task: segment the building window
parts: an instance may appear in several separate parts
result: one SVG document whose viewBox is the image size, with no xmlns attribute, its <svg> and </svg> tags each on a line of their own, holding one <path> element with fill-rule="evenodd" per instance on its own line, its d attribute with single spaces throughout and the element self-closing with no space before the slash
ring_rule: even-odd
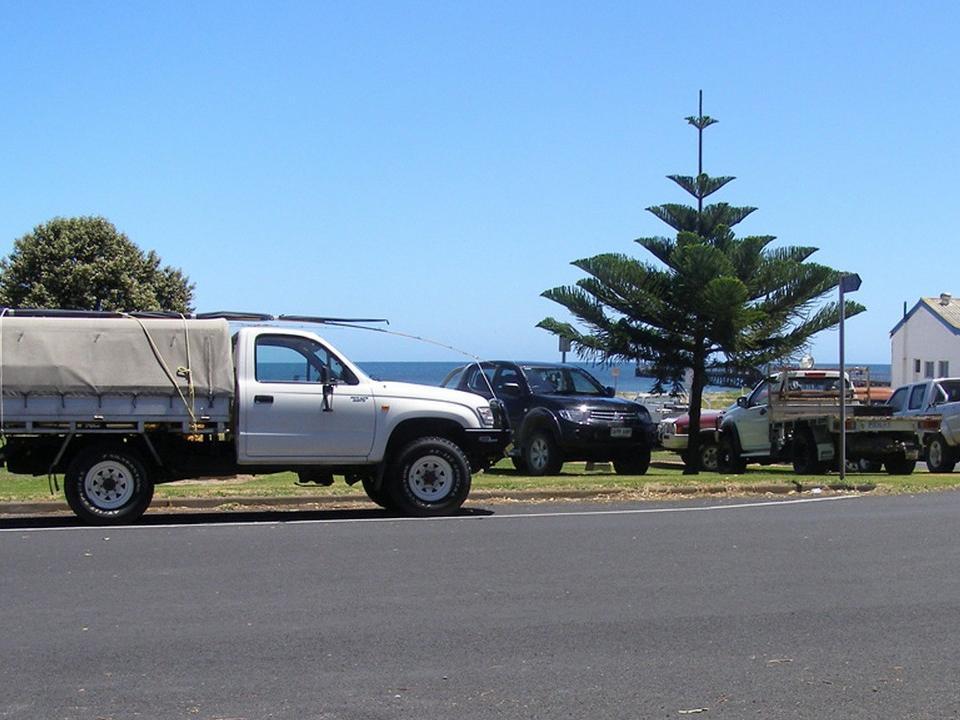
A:
<svg viewBox="0 0 960 720">
<path fill-rule="evenodd" d="M 915 359 L 914 362 L 914 373 L 919 374 L 921 370 L 921 360 L 919 359 Z"/>
<path fill-rule="evenodd" d="M 925 361 L 924 366 L 924 378 L 934 378 L 934 361 Z"/>
<path fill-rule="evenodd" d="M 945 377 L 949 376 L 949 361 L 939 361 L 939 374 L 938 372 L 939 377 Z"/>
</svg>

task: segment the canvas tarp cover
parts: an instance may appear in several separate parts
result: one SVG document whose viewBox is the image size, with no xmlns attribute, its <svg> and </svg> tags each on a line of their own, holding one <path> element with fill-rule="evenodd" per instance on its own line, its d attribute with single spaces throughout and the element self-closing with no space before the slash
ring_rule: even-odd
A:
<svg viewBox="0 0 960 720">
<path fill-rule="evenodd" d="M 177 369 L 190 368 L 196 397 L 234 395 L 234 379 L 229 328 L 225 320 L 57 318 L 0 317 L 0 361 L 2 393 L 5 397 L 32 394 L 88 395 L 121 394 L 177 394 L 177 386 L 186 395 L 189 390 L 188 380 Z"/>
</svg>

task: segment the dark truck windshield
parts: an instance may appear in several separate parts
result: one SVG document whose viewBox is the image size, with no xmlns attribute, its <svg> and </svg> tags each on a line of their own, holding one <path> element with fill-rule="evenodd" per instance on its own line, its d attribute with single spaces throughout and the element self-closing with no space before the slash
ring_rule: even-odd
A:
<svg viewBox="0 0 960 720">
<path fill-rule="evenodd" d="M 800 376 L 790 377 L 787 383 L 787 389 L 790 391 L 803 391 L 827 393 L 832 392 L 836 393 L 839 389 L 839 377 L 835 376 L 830 377 L 821 375 L 806 375 Z"/>
<path fill-rule="evenodd" d="M 532 392 L 536 394 L 579 395 L 587 395 L 606 396 L 606 391 L 604 387 L 585 371 L 577 368 L 565 368 L 550 366 L 523 366 L 522 368 Z"/>
<path fill-rule="evenodd" d="M 960 401 L 960 380 L 949 380 L 938 383 L 942 392 L 938 394 L 934 401 L 938 402 L 953 402 Z"/>
</svg>

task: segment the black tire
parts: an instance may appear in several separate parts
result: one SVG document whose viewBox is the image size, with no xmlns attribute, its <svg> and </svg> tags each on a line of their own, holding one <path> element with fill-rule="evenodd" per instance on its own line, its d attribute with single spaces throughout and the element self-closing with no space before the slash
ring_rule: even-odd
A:
<svg viewBox="0 0 960 720">
<path fill-rule="evenodd" d="M 702 440 L 699 449 L 700 461 L 699 470 L 703 471 L 714 472 L 718 472 L 719 448 L 716 442 Z M 685 464 L 690 465 L 686 456 L 684 458 Z"/>
<path fill-rule="evenodd" d="M 800 432 L 793 440 L 793 469 L 796 474 L 805 475 L 818 475 L 823 474 L 827 471 L 829 464 L 818 459 L 816 444 L 810 432 Z"/>
<path fill-rule="evenodd" d="M 651 459 L 651 452 L 650 448 L 637 448 L 630 454 L 613 459 L 613 466 L 617 474 L 626 475 L 644 475 L 647 471 L 649 467 Z"/>
<path fill-rule="evenodd" d="M 389 510 L 395 510 L 395 506 L 390 495 L 385 486 L 387 481 L 385 479 L 378 490 L 375 486 L 376 478 L 372 476 L 364 476 L 361 481 L 363 488 L 369 499 L 380 507 Z"/>
<path fill-rule="evenodd" d="M 746 471 L 747 461 L 740 455 L 739 448 L 732 432 L 725 432 L 721 436 L 717 449 L 717 471 L 724 474 L 742 474 Z"/>
<path fill-rule="evenodd" d="M 957 463 L 957 455 L 954 449 L 949 446 L 941 434 L 937 433 L 928 441 L 926 449 L 926 464 L 930 472 L 937 473 L 949 473 L 953 471 Z"/>
<path fill-rule="evenodd" d="M 884 460 L 884 464 L 887 474 L 894 475 L 908 475 L 913 473 L 916 465 L 916 460 L 907 460 L 903 454 L 898 454 L 889 456 Z"/>
<path fill-rule="evenodd" d="M 153 497 L 154 485 L 139 455 L 131 449 L 121 446 L 89 448 L 79 453 L 68 466 L 64 480 L 66 500 L 75 514 L 86 522 L 99 525 L 131 523 L 140 518 L 146 510 Z"/>
<path fill-rule="evenodd" d="M 515 469 L 519 472 L 523 474 L 529 474 L 529 469 L 526 463 L 522 457 L 518 456 L 511 456 L 511 461 Z"/>
<path fill-rule="evenodd" d="M 423 517 L 453 514 L 460 508 L 469 493 L 471 482 L 470 466 L 467 457 L 455 443 L 441 437 L 427 437 L 411 441 L 397 453 L 389 468 L 387 480 L 390 497 L 396 509 L 406 515 Z"/>
<path fill-rule="evenodd" d="M 551 433 L 545 430 L 531 432 L 524 444 L 522 450 L 522 459 L 527 468 L 527 473 L 531 476 L 559 475 L 563 462 L 560 450 Z"/>
</svg>

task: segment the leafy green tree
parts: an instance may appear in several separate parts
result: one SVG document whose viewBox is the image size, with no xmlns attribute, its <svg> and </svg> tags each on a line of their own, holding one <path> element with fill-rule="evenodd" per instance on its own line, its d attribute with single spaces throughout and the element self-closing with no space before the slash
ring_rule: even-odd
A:
<svg viewBox="0 0 960 720">
<path fill-rule="evenodd" d="M 0 262 L 0 304 L 13 307 L 58 308 L 124 311 L 173 311 L 186 313 L 191 311 L 194 286 L 180 269 L 161 265 L 161 260 L 153 250 L 145 253 L 104 217 L 78 217 L 74 218 L 55 218 L 15 241 L 13 252 Z"/>
<path fill-rule="evenodd" d="M 543 296 L 565 307 L 587 330 L 580 331 L 570 323 L 547 317 L 538 326 L 569 340 L 582 357 L 644 361 L 654 374 L 658 388 L 679 384 L 687 369 L 693 370 L 690 391 L 690 438 L 685 473 L 699 471 L 700 417 L 703 389 L 711 376 L 739 377 L 754 376 L 766 364 L 795 357 L 816 333 L 839 324 L 839 303 L 826 301 L 825 294 L 836 288 L 843 273 L 808 260 L 817 247 L 771 247 L 774 236 L 736 237 L 731 229 L 756 209 L 719 203 L 704 206 L 704 200 L 735 178 L 706 176 L 702 167 L 702 130 L 717 121 L 701 113 L 685 119 L 698 130 L 700 159 L 697 177 L 673 175 L 667 177 L 696 199 L 696 207 L 671 203 L 646 209 L 675 230 L 675 238 L 647 237 L 636 240 L 657 262 L 644 262 L 625 254 L 608 253 L 572 262 L 589 276 L 572 285 L 545 290 Z M 846 318 L 865 310 L 858 303 L 846 301 Z"/>
</svg>

